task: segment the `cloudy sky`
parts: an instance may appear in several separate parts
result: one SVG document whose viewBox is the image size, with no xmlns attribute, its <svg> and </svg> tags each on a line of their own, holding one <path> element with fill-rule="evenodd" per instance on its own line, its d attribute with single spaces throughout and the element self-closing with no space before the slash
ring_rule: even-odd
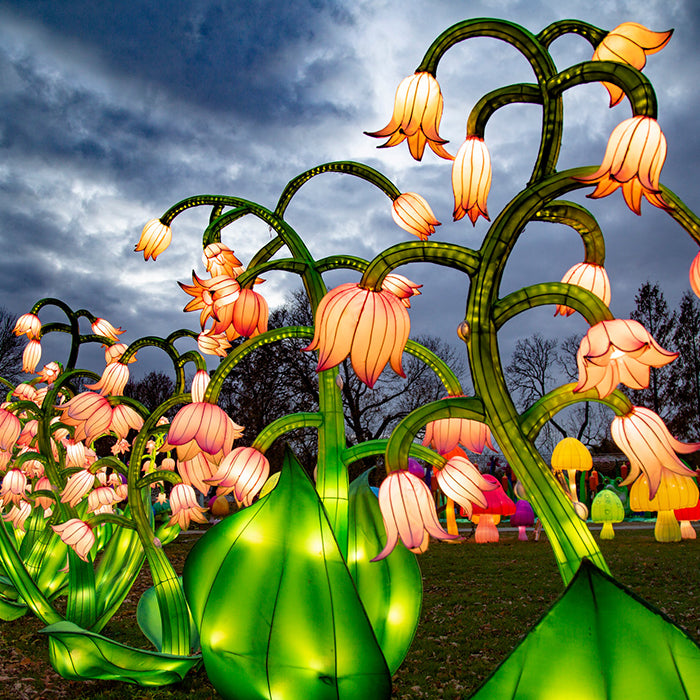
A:
<svg viewBox="0 0 700 700">
<path fill-rule="evenodd" d="M 0 293 L 4 307 L 19 314 L 43 297 L 59 297 L 75 308 L 84 307 L 126 329 L 125 340 L 197 325 L 197 315 L 181 313 L 188 298 L 175 283 L 190 280 L 192 268 L 201 273 L 201 233 L 207 213 L 190 211 L 176 219 L 172 246 L 155 263 L 132 251 L 144 223 L 187 196 L 205 193 L 236 194 L 272 208 L 285 184 L 299 172 L 323 162 L 344 159 L 362 161 L 384 172 L 402 189 L 426 195 L 442 224 L 434 238 L 479 247 L 488 223 L 451 222 L 450 164 L 428 151 L 420 165 L 411 159 L 405 146 L 377 151 L 378 141 L 363 135 L 388 123 L 397 82 L 414 71 L 432 40 L 451 24 L 468 17 L 491 16 L 518 22 L 535 33 L 555 20 L 574 16 L 610 30 L 623 21 L 637 21 L 656 31 L 676 28 L 669 46 L 649 59 L 645 72 L 657 89 L 660 123 L 670 143 L 662 180 L 695 210 L 700 212 L 698 106 L 700 8 L 693 0 L 616 1 L 546 0 L 441 1 L 409 0 L 182 1 L 0 0 Z M 594 203 L 580 195 L 605 230 L 615 315 L 628 317 L 639 283 L 658 280 L 672 305 L 689 286 L 686 273 L 698 246 L 665 214 L 644 203 L 642 218 L 627 210 L 620 193 Z M 347 177 L 328 175 L 308 183 L 288 211 L 288 218 L 317 257 L 344 252 L 371 258 L 383 248 L 410 237 L 392 223 L 388 200 L 370 185 Z M 513 48 L 494 40 L 478 39 L 458 45 L 444 57 L 437 72 L 446 103 L 441 132 L 453 154 L 463 139 L 467 115 L 476 100 L 495 87 L 532 79 L 527 64 Z M 540 107 L 516 106 L 499 111 L 485 131 L 494 166 L 489 208 L 492 218 L 525 185 L 532 167 L 540 126 Z M 571 90 L 565 101 L 565 142 L 559 167 L 599 164 L 611 129 L 631 114 L 627 103 L 610 110 L 605 89 L 595 84 Z M 564 271 L 583 258 L 580 238 L 566 228 L 541 224 L 527 229 L 517 247 L 503 283 L 503 293 L 529 283 L 560 279 Z M 441 335 L 452 342 L 465 307 L 466 280 L 458 274 L 414 264 L 399 271 L 425 286 L 411 311 L 414 333 Z M 516 338 L 540 328 L 551 336 L 585 332 L 579 318 L 552 320 L 552 309 L 541 309 L 508 325 L 502 342 L 506 358 Z M 266 226 L 246 220 L 227 230 L 224 240 L 244 262 L 270 238 Z M 552 53 L 559 69 L 591 57 L 590 44 L 572 35 L 556 41 Z M 273 307 L 297 282 L 289 276 L 271 274 L 262 289 Z M 329 287 L 346 280 L 329 275 Z"/>
</svg>

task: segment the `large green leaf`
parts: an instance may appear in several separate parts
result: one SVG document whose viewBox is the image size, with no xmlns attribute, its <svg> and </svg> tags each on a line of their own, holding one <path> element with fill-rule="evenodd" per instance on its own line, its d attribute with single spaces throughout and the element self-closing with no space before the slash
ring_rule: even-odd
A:
<svg viewBox="0 0 700 700">
<path fill-rule="evenodd" d="M 139 600 L 137 607 L 137 622 L 143 633 L 148 638 L 159 652 L 162 648 L 162 626 L 161 615 L 154 586 L 150 587 L 144 592 Z M 194 651 L 199 650 L 199 641 L 197 629 L 190 614 L 190 643 Z"/>
<path fill-rule="evenodd" d="M 223 697 L 238 700 L 270 700 L 274 698 L 302 698 L 306 700 L 377 700 L 390 697 L 391 683 L 387 666 L 315 488 L 288 449 L 278 485 L 269 495 L 218 523 L 195 545 L 186 561 L 183 576 L 185 593 L 199 631 L 205 667 L 212 683 Z"/>
<path fill-rule="evenodd" d="M 7 621 L 11 621 L 20 617 L 26 613 L 28 608 L 24 603 L 6 599 L 4 598 L 0 598 L 0 620 Z"/>
<path fill-rule="evenodd" d="M 54 669 L 64 678 L 70 680 L 86 680 L 90 679 L 117 680 L 147 686 L 158 686 L 178 682 L 191 670 L 201 662 L 201 657 L 181 657 L 132 648 L 86 630 L 70 622 L 62 621 L 44 628 L 41 632 L 49 636 L 49 658 Z"/>
<path fill-rule="evenodd" d="M 578 571 L 561 597 L 479 690 L 472 696 L 473 700 L 528 700 L 532 698 L 585 698 L 589 700 L 627 700 L 631 698 L 650 698 L 668 700 L 700 700 L 700 647 L 659 611 L 640 599 L 584 558 Z"/>
<path fill-rule="evenodd" d="M 422 579 L 416 556 L 403 546 L 397 546 L 389 556 L 377 562 L 370 562 L 383 548 L 386 540 L 386 534 L 377 498 L 369 485 L 369 470 L 352 482 L 350 488 L 348 566 L 389 668 L 392 674 L 399 668 L 411 644 L 419 621 L 422 598 Z"/>
</svg>

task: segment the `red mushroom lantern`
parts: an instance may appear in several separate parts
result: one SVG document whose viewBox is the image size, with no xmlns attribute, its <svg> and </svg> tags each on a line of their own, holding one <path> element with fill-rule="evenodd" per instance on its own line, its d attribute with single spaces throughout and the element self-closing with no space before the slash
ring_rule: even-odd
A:
<svg viewBox="0 0 700 700">
<path fill-rule="evenodd" d="M 477 524 L 475 539 L 477 543 L 499 542 L 499 534 L 496 526 L 500 521 L 500 517 L 514 515 L 516 508 L 514 502 L 506 495 L 497 478 L 491 475 L 485 474 L 483 478 L 497 486 L 494 490 L 482 492 L 488 504 L 484 509 L 477 504 L 473 505 L 472 521 Z"/>
<path fill-rule="evenodd" d="M 700 497 L 695 505 L 695 506 L 684 508 L 675 509 L 674 512 L 676 519 L 680 524 L 681 539 L 696 539 L 697 536 L 695 530 L 691 524 L 691 521 L 696 521 L 700 520 Z"/>
</svg>

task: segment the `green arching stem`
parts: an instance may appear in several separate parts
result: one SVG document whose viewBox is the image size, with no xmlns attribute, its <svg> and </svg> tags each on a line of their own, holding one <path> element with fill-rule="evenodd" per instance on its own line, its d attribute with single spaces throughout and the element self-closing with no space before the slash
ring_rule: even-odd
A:
<svg viewBox="0 0 700 700">
<path fill-rule="evenodd" d="M 239 362 L 246 356 L 258 348 L 287 338 L 299 338 L 312 339 L 314 334 L 313 328 L 302 326 L 291 326 L 278 329 L 272 329 L 248 339 L 234 349 L 224 358 L 211 376 L 205 395 L 204 400 L 211 403 L 216 403 L 225 379 Z"/>
<path fill-rule="evenodd" d="M 136 486 L 139 490 L 154 483 L 165 480 L 173 484 L 182 483 L 182 478 L 176 473 L 170 470 L 160 469 L 146 474 L 137 481 Z"/>
<path fill-rule="evenodd" d="M 482 265 L 472 281 L 468 295 L 466 321 L 472 330 L 467 342 L 475 389 L 482 398 L 489 423 L 498 443 L 518 478 L 523 484 L 550 537 L 559 569 L 565 582 L 570 581 L 583 557 L 589 557 L 602 569 L 607 567 L 598 547 L 584 523 L 576 515 L 569 500 L 561 491 L 538 452 L 520 428 L 520 419 L 506 386 L 500 361 L 496 327 L 493 316 L 497 292 L 506 262 L 524 226 L 544 206 L 564 193 L 582 187 L 576 179 L 586 169 L 576 169 L 552 176 L 520 192 L 504 209 L 492 225 L 481 249 Z M 501 313 L 507 315 L 507 310 L 503 305 Z"/>
<path fill-rule="evenodd" d="M 363 288 L 379 291 L 385 277 L 393 270 L 399 266 L 413 262 L 428 262 L 449 267 L 460 270 L 470 276 L 476 272 L 480 263 L 480 254 L 474 250 L 454 244 L 426 241 L 410 241 L 398 244 L 387 249 L 372 260 L 367 267 L 359 284 Z"/>
<path fill-rule="evenodd" d="M 605 261 L 605 241 L 599 225 L 591 213 L 579 204 L 564 200 L 550 203 L 535 213 L 532 221 L 543 221 L 568 225 L 580 234 L 584 247 L 584 262 L 603 266 Z"/>
<path fill-rule="evenodd" d="M 388 439 L 374 439 L 347 448 L 344 455 L 344 460 L 347 466 L 353 463 L 369 457 L 379 456 L 385 454 L 388 442 Z M 408 454 L 412 457 L 427 462 L 433 466 L 439 468 L 443 466 L 446 460 L 435 452 L 428 448 L 416 443 L 411 443 Z"/>
<path fill-rule="evenodd" d="M 523 312 L 539 306 L 551 304 L 563 305 L 572 308 L 580 313 L 591 325 L 604 320 L 610 320 L 615 317 L 601 299 L 588 290 L 573 284 L 558 282 L 551 282 L 532 285 L 509 294 L 494 305 L 493 314 L 493 322 L 496 329 L 500 329 L 506 322 Z"/>
<path fill-rule="evenodd" d="M 578 20 L 572 20 L 568 19 L 558 21 L 551 24 L 542 30 L 537 36 L 540 43 L 545 47 L 549 47 L 554 40 L 567 34 L 576 34 L 586 39 L 595 48 L 609 32 L 601 29 L 591 24 Z"/>
<path fill-rule="evenodd" d="M 520 428 L 530 441 L 534 442 L 543 426 L 557 413 L 567 407 L 585 401 L 593 401 L 608 406 L 619 416 L 623 416 L 629 413 L 633 407 L 629 399 L 617 389 L 607 397 L 601 398 L 595 388 L 584 392 L 574 392 L 575 383 L 570 383 L 559 387 L 540 398 L 522 414 L 520 421 Z"/>
<path fill-rule="evenodd" d="M 657 119 L 657 104 L 655 92 L 649 80 L 639 71 L 628 65 L 611 61 L 588 61 L 573 66 L 549 78 L 546 85 L 546 89 L 556 95 L 561 95 L 565 90 L 578 85 L 599 82 L 608 82 L 616 85 L 624 91 L 630 101 L 634 116 L 645 116 Z"/>
<path fill-rule="evenodd" d="M 536 36 L 520 26 L 506 21 L 487 18 L 477 18 L 460 22 L 445 30 L 430 46 L 416 72 L 426 71 L 435 76 L 437 71 L 437 65 L 447 50 L 459 42 L 476 37 L 489 37 L 503 41 L 513 46 L 528 60 L 536 78 L 543 108 L 542 132 L 538 154 L 531 177 L 530 184 L 555 171 L 561 144 L 563 123 L 563 105 L 560 95 L 551 95 L 545 88 L 546 83 L 556 72 L 556 68 L 551 57 L 544 46 L 540 44 Z"/>
<path fill-rule="evenodd" d="M 409 339 L 404 349 L 404 351 L 420 360 L 430 368 L 442 382 L 449 396 L 462 396 L 464 393 L 460 382 L 450 367 L 438 356 L 433 352 L 424 346 L 414 341 Z"/>
<path fill-rule="evenodd" d="M 660 188 L 664 199 L 669 207 L 667 211 L 669 215 L 677 221 L 696 242 L 700 244 L 700 218 L 692 211 L 687 206 L 673 191 L 662 185 Z"/>
<path fill-rule="evenodd" d="M 80 340 L 80 336 L 78 318 L 68 305 L 56 298 L 44 298 L 35 303 L 31 308 L 30 313 L 37 315 L 42 308 L 49 305 L 58 307 L 65 313 L 68 318 L 70 323 L 71 347 L 68 360 L 66 364 L 66 369 L 73 369 L 77 360 Z"/>
<path fill-rule="evenodd" d="M 169 410 L 190 400 L 189 394 L 179 394 L 165 401 L 147 419 L 133 442 L 127 477 L 128 493 L 128 500 L 133 521 L 150 567 L 161 617 L 162 631 L 162 652 L 183 656 L 189 655 L 190 649 L 189 613 L 180 580 L 162 549 L 156 545 L 150 519 L 150 489 L 140 489 L 137 485 L 141 477 L 141 463 L 147 442 L 156 427 L 157 420 Z"/>
<path fill-rule="evenodd" d="M 477 397 L 450 397 L 426 404 L 413 411 L 403 419 L 399 423 L 394 429 L 387 443 L 385 455 L 385 466 L 387 474 L 397 469 L 405 468 L 412 443 L 419 430 L 429 422 L 445 418 L 464 418 L 486 423 L 483 402 Z"/>
<path fill-rule="evenodd" d="M 221 231 L 227 226 L 251 212 L 248 207 L 238 207 L 223 214 L 219 214 L 217 217 L 212 219 L 203 234 L 202 244 L 204 249 L 213 242 L 221 243 Z"/>
<path fill-rule="evenodd" d="M 266 426 L 257 436 L 251 446 L 264 454 L 278 438 L 290 432 L 301 428 L 312 427 L 318 428 L 323 422 L 323 415 L 315 412 L 299 412 L 287 415 L 275 420 Z"/>
<path fill-rule="evenodd" d="M 485 136 L 485 131 L 488 121 L 497 110 L 507 105 L 521 103 L 542 104 L 543 100 L 541 91 L 537 85 L 522 83 L 499 88 L 485 95 L 475 104 L 470 113 L 467 122 L 467 137 L 475 136 L 483 140 Z"/>
<path fill-rule="evenodd" d="M 355 176 L 373 184 L 383 192 L 393 201 L 401 194 L 399 190 L 388 178 L 378 171 L 364 164 L 350 161 L 337 161 L 319 165 L 304 172 L 292 179 L 285 187 L 278 201 L 275 212 L 279 217 L 283 217 L 289 203 L 301 186 L 317 175 L 327 173 L 342 173 Z"/>
</svg>

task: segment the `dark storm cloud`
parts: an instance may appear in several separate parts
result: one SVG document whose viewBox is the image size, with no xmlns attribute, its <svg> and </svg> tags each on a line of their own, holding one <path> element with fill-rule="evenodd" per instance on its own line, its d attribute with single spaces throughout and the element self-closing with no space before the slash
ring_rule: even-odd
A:
<svg viewBox="0 0 700 700">
<path fill-rule="evenodd" d="M 303 82 L 337 70 L 335 59 L 329 58 L 314 60 L 309 76 L 299 76 L 295 65 L 288 60 L 290 54 L 316 43 L 335 27 L 351 29 L 353 21 L 343 3 L 329 0 L 310 0 L 288 3 L 266 0 L 251 2 L 210 2 L 183 0 L 164 3 L 142 2 L 99 2 L 73 0 L 69 2 L 7 2 L 18 14 L 94 51 L 108 70 L 118 75 L 135 76 L 170 95 L 215 112 L 226 111 L 238 118 L 277 122 L 299 123 L 324 111 L 338 111 L 332 100 L 308 101 Z"/>
</svg>

